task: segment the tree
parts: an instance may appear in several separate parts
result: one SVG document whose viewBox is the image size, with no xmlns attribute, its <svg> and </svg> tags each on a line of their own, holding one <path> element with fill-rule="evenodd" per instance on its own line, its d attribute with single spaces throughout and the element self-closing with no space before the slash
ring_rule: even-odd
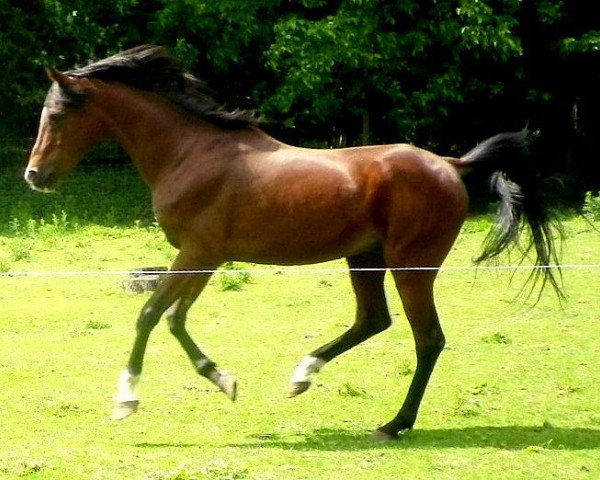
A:
<svg viewBox="0 0 600 480">
<path fill-rule="evenodd" d="M 583 191 L 600 188 L 600 162 L 595 161 L 600 147 L 598 135 L 600 128 L 600 90 L 600 24 L 593 3 L 574 0 L 555 2 L 547 0 L 526 0 L 521 11 L 521 35 L 524 47 L 524 78 L 527 85 L 527 98 L 533 122 L 541 130 L 538 145 L 539 155 L 545 159 L 549 171 L 567 174 L 568 191 L 575 192 L 580 199 Z"/>
<path fill-rule="evenodd" d="M 40 50 L 41 41 L 36 34 L 37 30 L 27 28 L 26 19 L 21 10 L 7 0 L 0 0 L 0 58 L 3 68 L 3 73 L 0 77 L 0 136 L 9 137 L 22 134 L 28 131 L 29 125 L 22 126 L 27 116 L 23 114 L 23 110 L 29 111 L 33 106 L 38 104 L 40 98 L 31 74 L 31 65 L 36 63 L 36 58 L 30 58 L 31 51 L 22 46 L 29 46 L 32 51 Z M 35 11 L 35 1 L 29 6 Z"/>
<path fill-rule="evenodd" d="M 34 127 L 39 109 L 48 86 L 44 73 L 44 66 L 54 65 L 65 69 L 75 65 L 80 65 L 139 42 L 144 35 L 148 16 L 145 9 L 159 2 L 145 1 L 143 9 L 138 0 L 113 0 L 109 2 L 88 2 L 84 0 L 0 0 L 0 57 L 5 68 L 5 73 L 0 80 L 0 129 L 0 135 L 7 136 L 30 134 Z"/>
<path fill-rule="evenodd" d="M 323 130 L 323 125 L 336 125 L 336 134 L 341 133 L 351 143 L 398 140 L 433 142 L 433 133 L 465 99 L 465 92 L 481 90 L 484 85 L 466 71 L 470 59 L 488 57 L 497 62 L 506 62 L 521 51 L 519 41 L 514 35 L 516 1 L 503 2 L 498 14 L 483 2 L 474 0 L 425 2 L 409 1 L 345 0 L 334 10 L 323 10 L 323 6 L 331 2 L 305 1 L 306 10 L 282 17 L 275 25 L 276 37 L 268 52 L 268 64 L 278 75 L 274 92 L 262 105 L 271 116 L 285 115 L 286 124 L 314 126 L 312 133 Z M 325 15 L 318 17 L 312 14 L 311 6 Z"/>
<path fill-rule="evenodd" d="M 165 44 L 191 71 L 217 89 L 216 97 L 232 108 L 256 108 L 266 120 L 265 128 L 286 141 L 324 146 L 407 141 L 448 153 L 462 153 L 475 142 L 498 131 L 521 128 L 526 122 L 540 132 L 535 150 L 547 160 L 548 172 L 583 172 L 578 189 L 598 188 L 600 177 L 598 162 L 591 162 L 600 147 L 596 133 L 599 129 L 600 32 L 592 2 L 571 0 L 281 0 L 113 0 L 100 3 L 81 0 L 0 0 L 0 55 L 5 71 L 0 80 L 0 136 L 32 134 L 47 86 L 42 66 L 52 64 L 64 69 L 143 43 Z"/>
<path fill-rule="evenodd" d="M 255 94 L 269 88 L 264 85 L 271 79 L 264 65 L 264 54 L 272 38 L 273 23 L 276 21 L 275 10 L 282 0 L 255 0 L 251 2 L 239 0 L 194 0 L 163 0 L 161 9 L 157 10 L 151 26 L 153 42 L 170 46 L 177 57 L 191 70 L 210 85 L 219 86 L 218 98 L 232 106 L 243 108 L 259 108 L 261 94 Z"/>
</svg>

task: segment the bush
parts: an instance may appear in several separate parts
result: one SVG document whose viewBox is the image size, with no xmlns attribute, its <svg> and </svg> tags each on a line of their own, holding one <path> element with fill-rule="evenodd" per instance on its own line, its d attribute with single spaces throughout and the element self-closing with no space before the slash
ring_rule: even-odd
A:
<svg viewBox="0 0 600 480">
<path fill-rule="evenodd" d="M 243 289 L 244 285 L 252 282 L 252 278 L 250 273 L 245 265 L 234 262 L 226 262 L 223 266 L 223 270 L 227 273 L 219 273 L 219 283 L 221 291 L 240 291 Z"/>
<path fill-rule="evenodd" d="M 589 220 L 600 221 L 600 196 L 599 191 L 592 195 L 592 192 L 586 192 L 584 204 L 582 209 L 584 214 Z"/>
</svg>

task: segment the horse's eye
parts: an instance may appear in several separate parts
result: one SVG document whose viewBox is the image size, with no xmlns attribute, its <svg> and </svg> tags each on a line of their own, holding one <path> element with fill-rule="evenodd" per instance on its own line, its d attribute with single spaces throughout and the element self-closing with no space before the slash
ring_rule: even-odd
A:
<svg viewBox="0 0 600 480">
<path fill-rule="evenodd" d="M 62 120 L 64 120 L 64 114 L 61 112 L 50 112 L 48 116 L 49 121 L 52 126 L 56 126 L 59 125 Z"/>
</svg>

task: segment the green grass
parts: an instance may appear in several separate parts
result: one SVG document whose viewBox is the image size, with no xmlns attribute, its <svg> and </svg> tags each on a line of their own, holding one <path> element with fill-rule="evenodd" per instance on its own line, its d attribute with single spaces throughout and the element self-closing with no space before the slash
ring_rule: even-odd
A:
<svg viewBox="0 0 600 480">
<path fill-rule="evenodd" d="M 332 478 L 340 474 L 355 478 L 595 478 L 600 472 L 600 403 L 597 384 L 600 361 L 597 354 L 598 271 L 567 269 L 564 273 L 570 301 L 561 309 L 549 294 L 534 308 L 512 301 L 522 278 L 515 278 L 511 288 L 507 272 L 443 271 L 438 282 L 438 302 L 448 342 L 425 399 L 416 430 L 393 445 L 371 444 L 368 432 L 393 415 L 406 390 L 414 364 L 412 341 L 393 288 L 388 284 L 391 309 L 396 321 L 390 330 L 325 367 L 312 390 L 294 400 L 285 398 L 288 377 L 300 356 L 338 334 L 351 323 L 353 304 L 346 274 L 282 274 L 276 269 L 256 274 L 237 291 L 223 290 L 218 275 L 191 312 L 190 329 L 220 366 L 234 371 L 240 380 L 240 398 L 234 405 L 194 373 L 163 324 L 153 333 L 140 392 L 143 400 L 139 414 L 119 424 L 108 420 L 118 375 L 132 342 L 134 319 L 146 296 L 123 292 L 121 275 L 0 277 L 3 322 L 0 326 L 0 401 L 3 406 L 0 476 L 53 479 L 172 478 Z M 11 271 L 121 271 L 142 266 L 167 264 L 173 253 L 155 227 L 108 228 L 88 226 L 52 235 L 42 228 L 39 235 L 1 237 L 3 255 L 18 249 L 12 244 L 29 241 L 29 254 L 10 260 Z M 583 221 L 569 221 L 566 263 L 600 263 L 599 237 Z M 451 266 L 468 263 L 483 233 L 463 233 L 447 264 Z"/>
<path fill-rule="evenodd" d="M 154 221 L 150 205 L 150 194 L 130 163 L 106 165 L 85 162 L 64 179 L 56 193 L 42 195 L 29 189 L 22 179 L 24 165 L 11 162 L 2 162 L 2 151 L 0 153 L 0 234 L 9 235 L 14 232 L 15 226 L 26 229 L 32 220 L 39 223 L 52 224 L 66 217 L 71 225 L 129 226 L 136 222 L 143 225 L 151 225 Z"/>
<path fill-rule="evenodd" d="M 393 444 L 372 444 L 369 432 L 392 417 L 404 396 L 415 366 L 412 338 L 390 278 L 386 286 L 394 324 L 389 330 L 325 366 L 310 391 L 295 399 L 286 399 L 287 382 L 297 361 L 312 349 L 332 339 L 352 323 L 354 304 L 347 276 L 343 271 L 327 273 L 286 273 L 275 267 L 245 277 L 238 264 L 229 265 L 229 281 L 217 274 L 190 313 L 189 330 L 220 367 L 233 371 L 240 382 L 239 401 L 232 403 L 196 374 L 162 322 L 151 338 L 139 393 L 142 400 L 139 413 L 121 422 L 110 421 L 113 394 L 133 339 L 135 318 L 148 294 L 126 293 L 120 286 L 126 275 L 115 273 L 146 266 L 167 265 L 175 254 L 147 214 L 135 214 L 147 200 L 142 187 L 128 190 L 129 200 L 113 199 L 114 212 L 106 217 L 110 198 L 88 199 L 85 208 L 68 193 L 52 196 L 35 195 L 46 203 L 38 216 L 30 213 L 32 203 L 20 193 L 0 233 L 0 272 L 90 272 L 85 275 L 0 276 L 1 321 L 0 326 L 0 478 L 65 479 L 367 479 L 488 479 L 591 479 L 600 477 L 600 358 L 598 354 L 599 271 L 595 269 L 566 269 L 563 276 L 569 299 L 561 308 L 549 290 L 537 306 L 513 300 L 528 273 L 518 271 L 510 283 L 511 272 L 443 270 L 437 283 L 437 302 L 448 341 L 426 395 L 415 429 Z M 566 221 L 567 238 L 563 260 L 566 264 L 600 264 L 600 235 L 579 217 Z M 445 265 L 467 266 L 478 250 L 489 221 L 482 217 L 468 222 Z M 124 205 L 139 197 L 131 215 Z M 326 266 L 344 269 L 341 261 Z"/>
</svg>

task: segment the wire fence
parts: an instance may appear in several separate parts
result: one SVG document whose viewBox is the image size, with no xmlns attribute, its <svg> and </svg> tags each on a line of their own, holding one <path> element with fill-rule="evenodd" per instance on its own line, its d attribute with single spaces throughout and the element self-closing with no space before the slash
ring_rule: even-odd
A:
<svg viewBox="0 0 600 480">
<path fill-rule="evenodd" d="M 414 271 L 460 272 L 469 271 L 526 271 L 556 269 L 564 270 L 600 270 L 600 264 L 567 264 L 556 266 L 512 265 L 479 266 L 471 265 L 460 266 L 422 267 L 359 268 L 326 267 L 292 268 L 287 267 L 257 268 L 237 268 L 173 270 L 148 270 L 144 269 L 136 270 L 76 270 L 18 271 L 0 272 L 0 278 L 5 277 L 75 277 L 96 276 L 100 277 L 133 275 L 131 276 L 156 275 L 200 275 L 217 274 L 221 275 L 234 274 L 267 275 L 279 274 L 296 275 L 308 275 L 339 274 L 351 272 L 388 272 L 403 271 L 407 272 Z"/>
</svg>

